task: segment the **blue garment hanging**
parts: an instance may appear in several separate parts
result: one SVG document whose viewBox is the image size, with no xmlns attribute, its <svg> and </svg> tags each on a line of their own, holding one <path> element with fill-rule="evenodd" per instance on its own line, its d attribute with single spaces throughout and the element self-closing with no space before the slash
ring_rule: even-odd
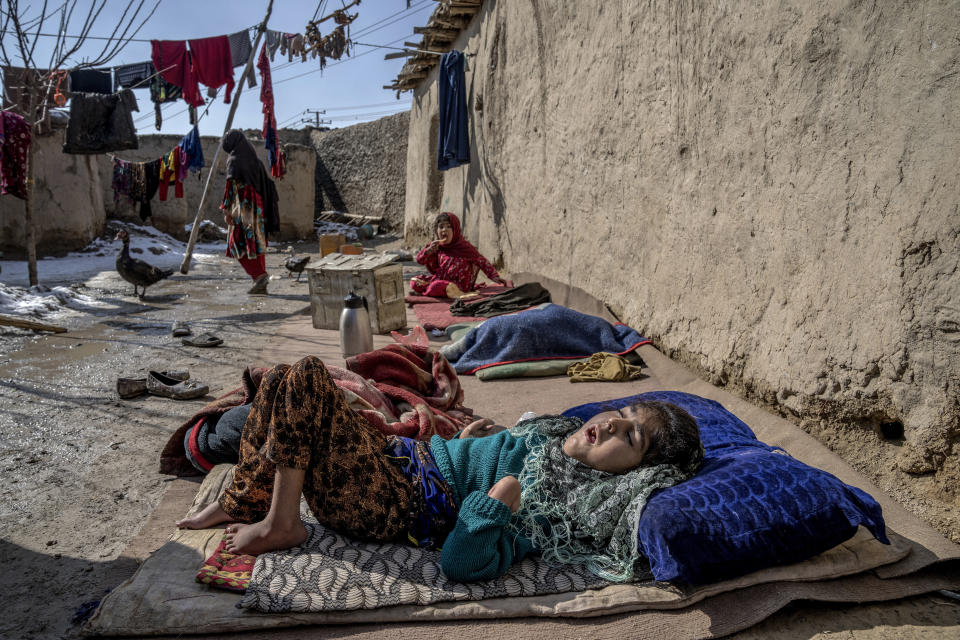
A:
<svg viewBox="0 0 960 640">
<path fill-rule="evenodd" d="M 465 79 L 465 55 L 458 51 L 452 50 L 442 56 L 439 68 L 438 90 L 439 98 L 438 156 L 438 170 L 445 170 L 470 162 L 470 146 L 469 142 Z"/>
<path fill-rule="evenodd" d="M 190 132 L 184 136 L 178 144 L 184 151 L 188 159 L 188 168 L 192 171 L 199 171 L 205 164 L 198 126 L 194 125 Z"/>
</svg>

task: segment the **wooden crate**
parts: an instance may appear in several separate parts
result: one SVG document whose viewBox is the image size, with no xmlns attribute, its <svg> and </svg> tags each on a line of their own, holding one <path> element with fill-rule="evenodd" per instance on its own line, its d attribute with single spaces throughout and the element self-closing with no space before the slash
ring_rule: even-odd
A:
<svg viewBox="0 0 960 640">
<path fill-rule="evenodd" d="M 308 276 L 312 321 L 315 329 L 338 329 L 344 298 L 351 290 L 366 298 L 373 332 L 383 334 L 406 327 L 406 313 L 401 265 L 395 262 L 392 256 L 377 254 L 351 255 L 333 253 L 318 259 L 312 259 L 305 269 Z"/>
</svg>

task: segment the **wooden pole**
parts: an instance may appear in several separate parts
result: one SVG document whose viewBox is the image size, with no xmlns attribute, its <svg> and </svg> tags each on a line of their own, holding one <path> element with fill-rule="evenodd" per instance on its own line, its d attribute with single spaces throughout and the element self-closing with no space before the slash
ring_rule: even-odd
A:
<svg viewBox="0 0 960 640">
<path fill-rule="evenodd" d="M 60 326 L 47 324 L 15 317 L 0 315 L 0 325 L 11 326 L 29 329 L 36 331 L 47 331 L 55 333 L 60 333 L 67 332 L 66 328 Z"/>
<path fill-rule="evenodd" d="M 223 138 L 231 128 L 243 87 L 247 77 L 252 71 L 253 64 L 256 57 L 261 39 L 266 30 L 267 24 L 272 12 L 273 0 L 269 0 L 265 17 L 258 29 L 250 57 L 237 84 L 224 130 L 215 153 L 208 175 L 195 218 L 183 261 L 180 267 L 180 271 L 183 275 L 188 273 L 193 251 L 198 237 L 200 223 L 203 217 L 203 208 L 206 200 L 212 177 L 215 171 L 222 146 Z"/>
</svg>

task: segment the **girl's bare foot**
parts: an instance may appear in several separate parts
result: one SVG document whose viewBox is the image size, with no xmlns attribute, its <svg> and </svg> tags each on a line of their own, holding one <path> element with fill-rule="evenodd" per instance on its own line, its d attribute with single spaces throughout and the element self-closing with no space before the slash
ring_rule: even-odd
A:
<svg viewBox="0 0 960 640">
<path fill-rule="evenodd" d="M 226 542 L 224 549 L 230 553 L 258 555 L 265 552 L 290 548 L 303 543 L 307 537 L 307 530 L 298 517 L 295 522 L 281 525 L 267 519 L 253 524 L 234 524 L 227 527 L 225 536 Z"/>
<path fill-rule="evenodd" d="M 176 527 L 183 529 L 204 529 L 212 527 L 219 524 L 233 520 L 220 506 L 218 501 L 210 504 L 199 512 L 192 516 L 176 521 Z"/>
</svg>

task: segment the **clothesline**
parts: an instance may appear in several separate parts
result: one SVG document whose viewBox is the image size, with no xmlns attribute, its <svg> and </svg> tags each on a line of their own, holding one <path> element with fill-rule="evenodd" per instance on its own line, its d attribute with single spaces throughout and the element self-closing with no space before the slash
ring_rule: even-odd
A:
<svg viewBox="0 0 960 640">
<path fill-rule="evenodd" d="M 120 157 L 108 152 L 103 153 L 112 160 L 118 160 L 122 162 L 128 163 L 145 162 L 151 162 L 149 161 L 140 161 L 126 160 Z M 191 131 L 181 137 L 181 142 L 185 138 L 192 133 L 192 129 L 197 128 L 199 124 L 194 124 L 191 128 Z M 175 149 L 171 148 L 170 150 L 160 156 L 161 158 L 167 155 Z M 200 119 L 198 116 L 198 123 Z M 198 131 L 198 138 L 199 136 L 199 129 Z M 178 144 L 174 146 L 179 146 L 179 142 Z"/>
<path fill-rule="evenodd" d="M 326 66 L 330 67 L 359 58 L 372 52 L 372 50 L 354 56 L 346 60 L 342 60 L 332 63 Z M 130 88 L 136 88 L 140 85 L 147 82 L 157 75 L 171 69 L 172 65 L 160 71 L 153 74 Z M 399 47 L 393 47 L 389 45 L 375 45 L 367 43 L 353 43 L 373 48 L 402 49 Z M 275 81 L 274 85 L 290 80 L 295 79 L 319 70 L 312 70 L 305 73 Z M 213 98 L 208 101 L 203 113 L 197 119 L 198 123 L 204 116 L 208 115 L 210 105 L 217 99 Z M 135 123 L 139 124 L 149 119 L 152 114 L 145 114 L 135 119 Z M 176 117 L 188 111 L 189 107 L 178 111 L 172 115 L 165 113 L 165 117 Z M 289 63 L 278 66 L 275 70 L 281 69 L 296 63 Z M 176 104 L 171 102 L 161 105 L 161 109 L 165 109 L 169 105 Z M 404 40 L 409 36 L 405 36 L 394 41 L 391 44 Z M 13 109 L 18 105 L 14 104 L 6 107 L 8 109 Z M 219 87 L 216 94 L 219 95 Z M 467 56 L 474 56 L 468 53 Z"/>
<path fill-rule="evenodd" d="M 377 27 L 377 25 L 405 13 L 411 13 L 422 8 L 431 2 L 427 0 L 427 2 L 421 2 L 391 15 L 360 29 L 356 36 L 366 35 L 391 25 L 393 22 Z M 115 38 L 88 35 L 83 37 L 90 39 L 99 40 L 110 40 Z M 129 41 L 134 42 L 139 42 L 150 43 L 153 39 L 130 38 Z M 274 72 L 293 65 L 297 62 L 288 62 L 277 67 Z M 58 34 L 41 33 L 33 35 L 48 37 L 58 37 Z M 260 26 L 259 23 L 246 28 L 247 31 L 252 31 Z M 62 37 L 71 38 L 78 38 L 82 36 L 67 34 Z M 316 16 L 318 12 L 315 12 L 314 19 L 310 22 L 316 22 Z M 328 14 L 325 19 L 330 17 L 334 14 Z M 381 46 L 379 45 L 364 45 L 367 46 Z M 81 67 L 74 67 L 72 70 Z M 343 8 L 348 8 L 351 4 Z M 113 67 L 126 65 L 116 65 Z M 292 32 L 282 32 L 285 33 L 294 33 Z"/>
<path fill-rule="evenodd" d="M 214 96 L 208 101 L 204 110 L 197 117 L 192 128 L 197 128 L 202 118 L 208 114 L 210 106 L 215 102 L 217 97 L 219 94 L 219 87 L 218 87 Z M 130 162 L 109 153 L 104 153 L 113 160 L 117 160 L 118 159 L 125 162 Z M 149 118 L 149 114 L 146 115 L 134 121 L 136 123 L 141 121 L 145 118 Z M 184 135 L 185 138 L 190 132 Z"/>
<path fill-rule="evenodd" d="M 137 83 L 127 88 L 132 89 L 136 88 L 152 79 L 160 74 L 165 72 L 175 67 L 177 65 L 171 65 L 161 70 L 157 71 L 151 75 Z"/>
<path fill-rule="evenodd" d="M 100 36 L 64 34 L 40 33 L 36 33 L 32 36 L 50 37 L 98 40 L 107 40 L 109 41 L 121 39 L 130 42 L 135 42 L 150 43 L 154 40 L 158 40 L 158 38 L 149 39 L 137 38 L 121 38 Z M 313 20 L 310 22 L 322 22 L 334 16 L 334 12 L 318 20 Z M 341 11 L 360 3 L 355 0 L 337 11 Z M 243 30 L 250 31 L 259 27 L 261 23 L 258 23 Z M 81 67 L 74 67 L 70 70 L 80 68 Z M 315 12 L 314 18 L 317 16 Z"/>
<path fill-rule="evenodd" d="M 216 102 L 216 98 L 219 97 L 219 91 L 220 87 L 217 87 L 213 96 L 208 98 L 205 104 L 205 107 L 202 114 L 197 117 L 195 124 L 199 123 L 200 120 L 209 113 L 210 106 Z M 135 119 L 133 123 L 137 124 L 143 122 L 150 118 L 150 114 L 146 114 Z M 181 111 L 174 115 L 179 115 L 188 111 L 193 107 L 189 106 Z M 173 102 L 161 104 L 161 110 L 168 104 L 176 104 Z"/>
<path fill-rule="evenodd" d="M 346 59 L 337 61 L 327 65 L 327 68 L 358 59 L 358 58 L 373 52 L 373 49 L 359 54 Z M 281 83 L 301 77 L 317 71 L 323 71 L 323 69 L 315 69 L 301 74 L 279 80 L 273 82 L 274 86 Z M 167 117 L 176 117 L 188 111 L 189 107 L 175 112 L 172 116 L 167 113 Z M 407 35 L 389 43 L 391 44 L 405 40 L 411 36 Z M 290 64 L 280 65 L 272 71 L 282 69 Z M 135 121 L 138 122 L 142 121 L 149 116 L 142 116 Z"/>
<path fill-rule="evenodd" d="M 132 202 L 140 204 L 140 218 L 144 221 L 152 215 L 151 201 L 158 192 L 160 201 L 166 201 L 170 184 L 174 185 L 174 198 L 184 198 L 183 182 L 191 171 L 198 172 L 204 167 L 205 162 L 198 128 L 194 125 L 193 129 L 179 141 L 176 147 L 152 160 L 137 162 L 125 161 L 113 155 L 112 185 L 115 203 L 122 194 L 128 196 Z"/>
<path fill-rule="evenodd" d="M 57 37 L 81 39 L 102 40 L 109 40 L 107 41 L 122 39 L 131 42 L 138 42 L 149 43 L 157 39 L 127 38 L 121 38 L 100 36 L 84 35 L 61 34 L 41 33 L 36 33 L 32 36 L 51 37 Z M 249 31 L 257 28 L 260 24 L 258 24 L 245 28 L 243 30 Z M 73 67 L 72 69 L 81 68 L 79 67 Z M 125 65 L 116 65 L 120 67 Z"/>
</svg>

